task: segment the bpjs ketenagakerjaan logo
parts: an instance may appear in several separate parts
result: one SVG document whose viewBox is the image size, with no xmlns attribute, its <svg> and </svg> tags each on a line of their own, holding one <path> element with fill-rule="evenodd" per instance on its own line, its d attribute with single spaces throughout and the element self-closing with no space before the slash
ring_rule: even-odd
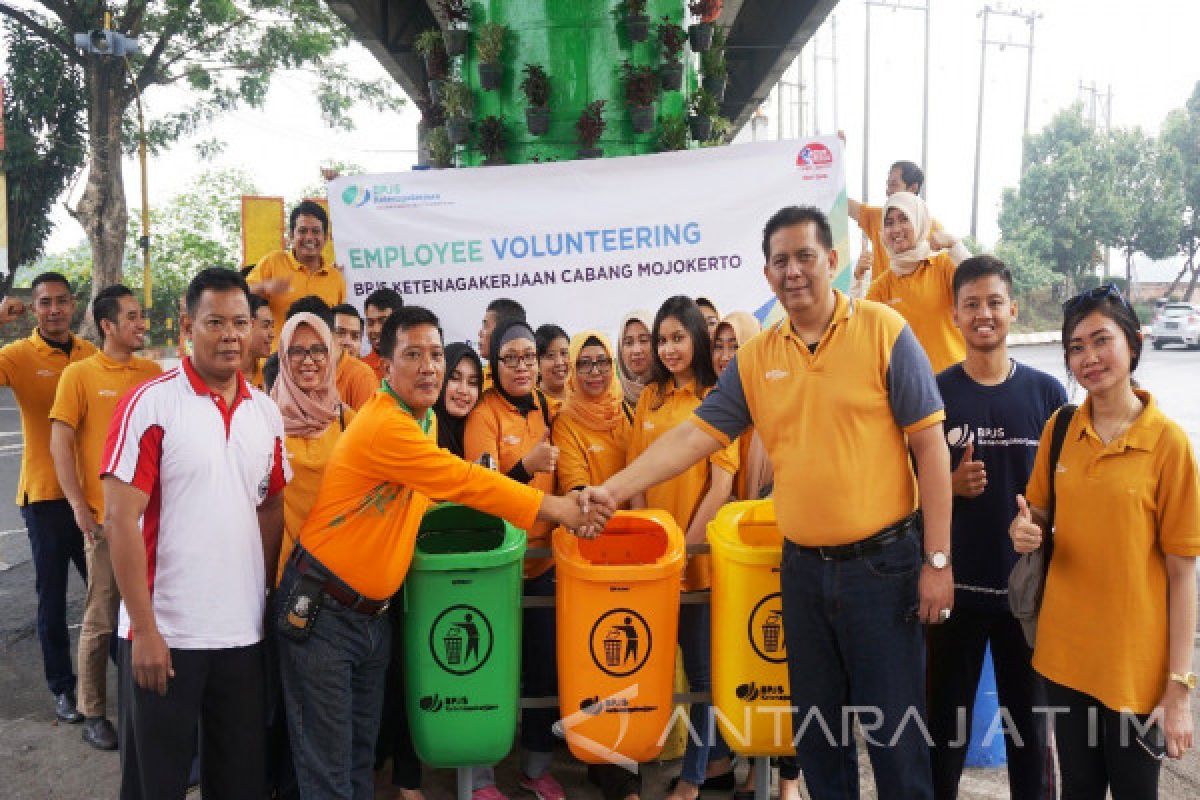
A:
<svg viewBox="0 0 1200 800">
<path fill-rule="evenodd" d="M 381 183 L 370 185 L 349 184 L 341 192 L 342 202 L 349 207 L 360 208 L 369 205 L 373 207 L 389 207 L 422 205 L 440 202 L 442 198 L 441 193 L 414 191 L 399 183 Z"/>
</svg>

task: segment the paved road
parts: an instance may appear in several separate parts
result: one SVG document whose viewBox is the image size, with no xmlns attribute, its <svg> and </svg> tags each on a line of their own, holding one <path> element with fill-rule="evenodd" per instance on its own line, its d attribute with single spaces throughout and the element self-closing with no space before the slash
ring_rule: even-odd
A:
<svg viewBox="0 0 1200 800">
<path fill-rule="evenodd" d="M 8 800 L 73 800 L 114 797 L 118 773 L 115 756 L 93 751 L 80 742 L 78 729 L 55 726 L 41 674 L 38 646 L 34 632 L 35 607 L 29 546 L 21 517 L 12 501 L 18 475 L 21 449 L 20 420 L 10 391 L 0 388 L 0 610 L 0 757 L 0 785 Z M 1142 385 L 1155 394 L 1166 413 L 1186 427 L 1195 448 L 1200 452 L 1200 352 L 1147 350 L 1137 376 Z M 1180 764 L 1168 764 L 1161 796 L 1169 800 L 1192 800 L 1200 796 L 1200 758 L 1194 755 Z M 1007 797 L 1006 780 L 1002 770 L 971 770 L 965 777 L 960 796 L 967 800 Z M 1020 360 L 1047 371 L 1066 382 L 1059 345 L 1022 347 L 1013 351 Z M 591 800 L 599 795 L 582 787 L 582 769 L 572 768 L 565 774 L 574 797 Z M 451 776 L 444 771 L 431 777 L 430 797 L 452 798 Z M 76 623 L 81 615 L 82 584 L 73 578 L 70 593 L 70 619 Z M 661 786 L 661 770 L 652 767 L 646 786 Z M 500 772 L 502 785 L 514 785 L 510 768 Z M 870 786 L 869 769 L 864 763 L 865 786 Z M 650 798 L 660 793 L 648 790 Z M 109 696 L 115 699 L 115 686 Z"/>
</svg>

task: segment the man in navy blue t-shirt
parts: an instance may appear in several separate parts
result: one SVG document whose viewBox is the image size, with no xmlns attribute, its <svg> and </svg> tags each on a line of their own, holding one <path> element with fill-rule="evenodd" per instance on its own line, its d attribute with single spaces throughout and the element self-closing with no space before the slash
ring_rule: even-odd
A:
<svg viewBox="0 0 1200 800">
<path fill-rule="evenodd" d="M 954 466 L 953 480 L 952 556 L 956 587 L 953 615 L 945 625 L 929 627 L 929 721 L 932 738 L 935 797 L 939 800 L 955 799 L 969 740 L 973 705 L 987 645 L 991 645 L 1001 712 L 1008 715 L 988 722 L 993 732 L 1005 732 L 1011 796 L 1015 800 L 1053 796 L 1053 767 L 1047 747 L 1046 717 L 1034 714 L 1033 707 L 1045 705 L 1040 680 L 1031 666 L 1032 653 L 1007 603 L 1008 576 L 1017 559 L 1008 534 L 1008 523 L 1016 513 L 1016 495 L 1024 491 L 1045 422 L 1068 399 L 1060 382 L 1047 374 L 1009 359 L 1005 338 L 1018 310 L 1011 298 L 1012 276 L 1002 261 L 986 254 L 960 263 L 954 279 L 954 318 L 967 343 L 967 360 L 944 371 L 937 378 L 947 417 L 945 427 Z"/>
</svg>

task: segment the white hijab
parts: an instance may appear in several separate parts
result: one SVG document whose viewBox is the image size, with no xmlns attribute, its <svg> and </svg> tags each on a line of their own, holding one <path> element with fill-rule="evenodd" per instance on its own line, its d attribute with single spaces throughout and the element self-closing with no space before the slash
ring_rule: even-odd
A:
<svg viewBox="0 0 1200 800">
<path fill-rule="evenodd" d="M 897 253 L 892 249 L 889 238 L 885 235 L 882 240 L 891 260 L 891 269 L 901 275 L 911 275 L 920 263 L 930 258 L 933 253 L 928 241 L 931 232 L 932 222 L 925 202 L 918 196 L 909 192 L 897 192 L 888 197 L 883 210 L 883 219 L 886 220 L 889 210 L 896 208 L 904 215 L 913 226 L 916 245 L 907 251 Z"/>
</svg>

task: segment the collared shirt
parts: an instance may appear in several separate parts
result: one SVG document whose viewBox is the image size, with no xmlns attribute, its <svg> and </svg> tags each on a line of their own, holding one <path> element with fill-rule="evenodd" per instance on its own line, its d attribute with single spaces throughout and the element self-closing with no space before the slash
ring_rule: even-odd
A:
<svg viewBox="0 0 1200 800">
<path fill-rule="evenodd" d="M 386 391 L 376 392 L 359 411 L 354 422 L 339 439 L 328 461 L 317 498 L 299 537 L 306 550 L 351 587 L 368 598 L 382 600 L 391 597 L 401 586 L 411 561 L 417 530 L 432 498 L 462 503 L 505 519 L 525 530 L 533 526 L 544 492 L 519 484 L 483 467 L 463 461 L 437 445 L 435 424 L 425 429 Z"/>
<path fill-rule="evenodd" d="M 256 510 L 264 500 L 282 491 L 291 474 L 283 449 L 284 428 L 280 412 L 268 396 L 250 387 L 240 375 L 233 404 L 206 385 L 187 358 L 181 366 L 143 384 L 122 399 L 112 419 L 102 461 L 102 475 L 111 475 L 150 496 L 141 521 L 146 554 L 147 580 L 157 627 L 169 647 L 185 649 L 218 649 L 252 645 L 262 640 L 265 578 L 262 541 Z M 129 618 L 122 603 L 118 635 L 130 638 Z"/>
<path fill-rule="evenodd" d="M 377 381 L 381 381 L 387 377 L 388 364 L 379 354 L 372 349 L 367 355 L 362 358 L 362 362 L 373 370 Z"/>
<path fill-rule="evenodd" d="M 1163 414 L 1149 392 L 1135 390 L 1145 407 L 1125 433 L 1105 444 L 1094 430 L 1090 397 L 1070 421 L 1054 477 L 1056 498 L 1054 546 L 1041 610 L 1033 665 L 1044 677 L 1094 697 L 1109 709 L 1149 713 L 1160 699 L 1169 669 L 1168 586 L 1165 555 L 1200 556 L 1200 474 L 1186 431 Z M 1048 505 L 1051 420 L 1046 424 L 1026 494 L 1029 504 L 1045 510 Z"/>
<path fill-rule="evenodd" d="M 273 350 L 277 349 L 282 328 L 286 321 L 286 312 L 293 302 L 305 296 L 314 295 L 319 297 L 331 307 L 346 302 L 346 283 L 343 275 L 337 268 L 325 262 L 323 255 L 321 267 L 313 273 L 297 260 L 291 250 L 276 250 L 265 255 L 247 276 L 247 282 L 251 284 L 263 283 L 268 280 L 283 278 L 290 280 L 288 290 L 270 295 L 267 299 L 274 317 L 275 337 L 272 344 Z"/>
<path fill-rule="evenodd" d="M 486 452 L 495 459 L 499 472 L 507 475 L 530 450 L 543 441 L 549 429 L 546 423 L 546 415 L 535 399 L 535 406 L 526 416 L 521 413 L 494 388 L 484 392 L 479 402 L 468 417 L 464 431 L 464 458 L 475 463 Z M 549 547 L 553 526 L 547 521 L 538 521 L 526 530 L 528 548 Z M 537 472 L 528 480 L 528 486 L 551 494 L 554 489 L 554 472 Z M 552 559 L 530 559 L 525 560 L 524 571 L 526 579 L 536 577 L 547 571 L 553 563 Z"/>
<path fill-rule="evenodd" d="M 917 339 L 925 350 L 935 373 L 939 373 L 965 359 L 966 348 L 962 333 L 953 322 L 952 313 L 954 302 L 953 282 L 956 266 L 947 253 L 941 251 L 919 265 L 913 273 L 903 276 L 891 270 L 873 282 L 867 294 L 867 299 L 889 305 L 907 321 Z"/>
<path fill-rule="evenodd" d="M 335 374 L 335 383 L 341 400 L 352 409 L 358 410 L 380 388 L 380 379 L 370 367 L 359 359 L 344 353 L 337 363 Z"/>
<path fill-rule="evenodd" d="M 64 495 L 58 481 L 50 452 L 50 410 L 53 404 L 61 374 L 68 364 L 81 361 L 97 352 L 96 346 L 70 333 L 70 355 L 43 338 L 39 330 L 34 330 L 30 336 L 0 348 L 0 385 L 10 386 L 20 410 L 24 447 L 15 501 L 20 507 L 34 502 L 62 499 Z"/>
<path fill-rule="evenodd" d="M 852 301 L 838 291 L 833 319 L 812 353 L 785 318 L 744 343 L 692 420 L 725 445 L 752 425 L 762 438 L 775 473 L 774 495 L 778 523 L 786 537 L 801 546 L 829 546 L 857 542 L 911 514 L 916 508 L 916 481 L 909 458 L 907 436 L 941 423 L 945 414 L 928 359 L 903 319 L 892 310 L 871 301 Z"/>
<path fill-rule="evenodd" d="M 736 474 L 739 464 L 738 442 L 734 436 L 723 449 L 696 463 L 674 478 L 651 487 L 644 492 L 646 508 L 666 510 L 670 514 L 685 534 L 697 508 L 711 486 L 711 467 L 716 466 L 732 476 Z M 678 388 L 671 381 L 664 392 L 658 385 L 651 383 L 643 390 L 634 414 L 626 457 L 630 464 L 664 434 L 689 419 L 700 404 L 703 396 L 697 394 L 694 382 Z M 710 587 L 710 556 L 701 554 L 690 557 L 683 576 L 683 589 L 688 590 L 702 590 Z"/>
<path fill-rule="evenodd" d="M 872 284 L 890 271 L 891 260 L 887 250 L 884 246 L 882 237 L 883 229 L 883 208 L 878 206 L 871 206 L 864 204 L 860 207 L 859 224 L 860 230 L 868 237 L 872 244 L 872 271 L 870 276 Z M 935 219 L 931 219 L 931 231 L 941 230 L 943 226 Z"/>
<path fill-rule="evenodd" d="M 161 374 L 162 370 L 156 362 L 132 356 L 127 362 L 116 361 L 100 350 L 86 359 L 72 364 L 63 371 L 49 418 L 74 428 L 78 476 L 86 501 L 98 520 L 102 520 L 104 511 L 102 482 L 100 476 L 101 459 L 111 420 L 120 399 L 130 390 L 142 383 Z"/>
<path fill-rule="evenodd" d="M 631 422 L 622 414 L 615 429 L 611 431 L 600 431 L 594 430 L 565 414 L 560 414 L 554 418 L 552 429 L 552 443 L 560 449 L 556 467 L 556 481 L 559 495 L 580 487 L 601 484 L 626 466 L 626 452 L 631 432 Z"/>
</svg>

